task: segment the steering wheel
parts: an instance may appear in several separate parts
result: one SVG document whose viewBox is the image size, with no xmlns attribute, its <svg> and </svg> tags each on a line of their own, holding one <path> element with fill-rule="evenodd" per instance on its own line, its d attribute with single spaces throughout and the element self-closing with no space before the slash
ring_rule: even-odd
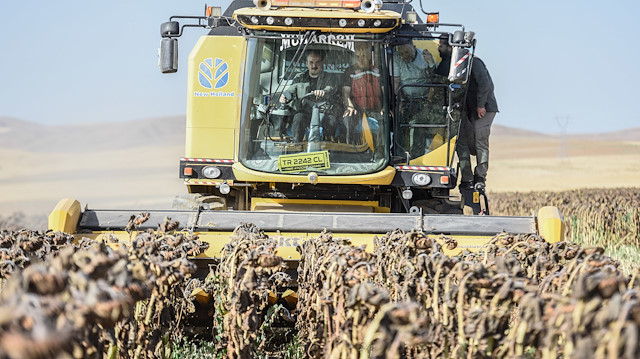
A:
<svg viewBox="0 0 640 359">
<path fill-rule="evenodd" d="M 328 101 L 326 98 L 326 91 L 324 97 L 318 100 L 313 92 L 310 92 L 300 98 L 301 101 L 304 101 L 309 104 L 313 107 L 320 107 L 326 104 Z"/>
</svg>

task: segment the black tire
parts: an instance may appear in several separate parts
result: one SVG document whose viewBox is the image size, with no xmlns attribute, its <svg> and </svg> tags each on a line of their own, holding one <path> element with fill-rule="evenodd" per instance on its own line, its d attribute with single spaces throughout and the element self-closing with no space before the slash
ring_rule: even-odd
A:
<svg viewBox="0 0 640 359">
<path fill-rule="evenodd" d="M 178 36 L 180 31 L 180 26 L 178 22 L 176 21 L 168 21 L 170 22 L 165 22 L 161 24 L 161 36 L 163 37 L 167 37 Z"/>
</svg>

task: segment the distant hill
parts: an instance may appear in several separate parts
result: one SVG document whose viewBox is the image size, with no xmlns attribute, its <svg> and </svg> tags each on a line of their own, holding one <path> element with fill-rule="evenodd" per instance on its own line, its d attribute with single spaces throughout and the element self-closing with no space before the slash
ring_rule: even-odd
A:
<svg viewBox="0 0 640 359">
<path fill-rule="evenodd" d="M 79 124 L 52 126 L 39 124 L 7 117 L 0 117 L 0 148 L 33 152 L 78 153 L 79 151 L 92 152 L 152 146 L 170 146 L 183 145 L 185 136 L 185 116 L 173 116 L 171 117 L 153 118 L 120 122 Z M 571 139 L 603 140 L 612 142 L 631 141 L 640 141 L 640 127 L 621 131 L 599 134 L 577 135 L 567 135 Z M 516 137 L 556 139 L 558 135 L 552 135 L 494 124 L 492 128 L 492 138 L 509 137 Z"/>
<path fill-rule="evenodd" d="M 572 135 L 568 135 L 573 138 L 590 139 L 598 140 L 615 141 L 623 141 L 640 142 L 640 127 L 636 127 L 634 128 L 626 129 L 626 130 L 597 134 Z"/>
<path fill-rule="evenodd" d="M 185 118 L 181 116 L 154 118 L 121 122 L 81 124 L 51 126 L 5 117 L 0 117 L 0 148 L 38 152 L 55 152 L 60 153 L 86 151 L 91 152 L 151 146 L 172 146 L 184 144 L 185 134 Z"/>
<path fill-rule="evenodd" d="M 602 140 L 615 142 L 619 142 L 632 141 L 630 142 L 640 141 L 640 127 L 636 127 L 620 131 L 602 133 L 592 134 L 567 134 L 568 139 L 591 140 Z M 537 138 L 541 137 L 548 138 L 558 138 L 558 134 L 548 134 L 527 130 L 492 124 L 491 137 L 520 137 Z"/>
<path fill-rule="evenodd" d="M 549 137 L 550 135 L 532 131 L 493 124 L 491 130 L 491 136 L 498 137 L 521 137 L 519 136 L 528 137 Z"/>
</svg>

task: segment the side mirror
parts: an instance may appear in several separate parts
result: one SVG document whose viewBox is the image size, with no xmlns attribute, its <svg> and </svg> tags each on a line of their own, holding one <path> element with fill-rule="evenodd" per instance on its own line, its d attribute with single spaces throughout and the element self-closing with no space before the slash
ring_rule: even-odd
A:
<svg viewBox="0 0 640 359">
<path fill-rule="evenodd" d="M 162 38 L 159 50 L 159 66 L 162 73 L 173 73 L 177 72 L 178 68 L 178 43 L 177 39 L 173 38 Z"/>
<path fill-rule="evenodd" d="M 460 84 L 465 83 L 468 79 L 470 67 L 470 62 L 471 54 L 469 50 L 462 47 L 454 47 L 452 51 L 451 63 L 450 66 L 448 80 L 453 83 Z"/>
<path fill-rule="evenodd" d="M 176 37 L 180 36 L 180 26 L 178 22 L 174 21 L 169 21 L 161 24 L 160 30 L 162 39 L 159 50 L 159 66 L 162 73 L 173 73 L 177 72 L 178 66 L 178 46 Z"/>
<path fill-rule="evenodd" d="M 453 33 L 452 42 L 453 47 L 448 79 L 453 83 L 462 84 L 467 81 L 470 73 L 471 53 L 467 47 L 472 46 L 474 39 L 474 32 L 469 32 L 457 31 Z"/>
</svg>

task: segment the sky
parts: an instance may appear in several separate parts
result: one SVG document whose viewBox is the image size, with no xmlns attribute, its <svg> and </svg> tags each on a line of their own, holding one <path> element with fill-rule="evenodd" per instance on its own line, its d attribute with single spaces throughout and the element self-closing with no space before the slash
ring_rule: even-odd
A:
<svg viewBox="0 0 640 359">
<path fill-rule="evenodd" d="M 200 28 L 187 29 L 179 41 L 179 72 L 174 74 L 161 74 L 157 65 L 157 51 L 160 41 L 160 24 L 173 15 L 203 15 L 205 2 L 190 0 L 147 0 L 102 2 L 71 0 L 58 1 L 0 1 L 0 31 L 4 35 L 0 42 L 0 115 L 50 125 L 121 121 L 186 114 L 187 55 L 199 37 L 208 31 Z M 483 59 L 492 76 L 500 111 L 493 123 L 555 135 L 565 128 L 567 133 L 600 133 L 640 127 L 639 95 L 640 71 L 637 64 L 640 50 L 635 42 L 640 38 L 636 17 L 640 10 L 640 1 L 634 0 L 542 0 L 534 1 L 512 0 L 423 0 L 425 11 L 440 11 L 440 22 L 464 24 L 465 29 L 476 32 L 477 44 L 476 55 Z M 212 1 L 207 4 L 226 8 L 230 0 Z M 412 4 L 420 9 L 418 0 Z"/>
</svg>

